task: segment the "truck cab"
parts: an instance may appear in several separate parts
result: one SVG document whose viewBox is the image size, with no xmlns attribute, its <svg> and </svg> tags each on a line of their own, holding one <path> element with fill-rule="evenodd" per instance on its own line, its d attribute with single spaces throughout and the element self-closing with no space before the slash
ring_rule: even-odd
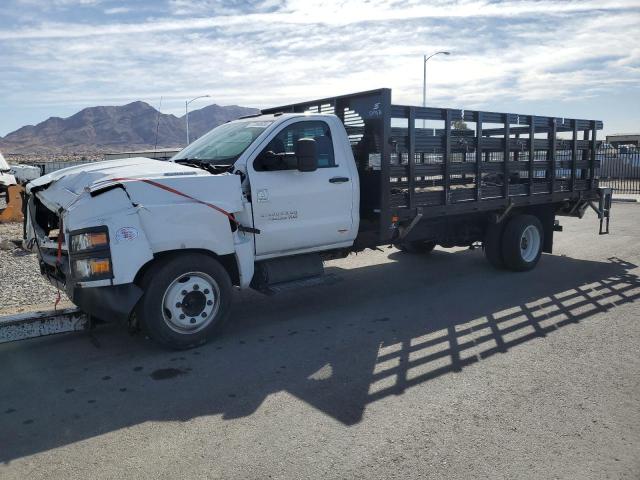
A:
<svg viewBox="0 0 640 480">
<path fill-rule="evenodd" d="M 255 260 L 262 260 L 279 256 L 299 254 L 311 251 L 339 249 L 351 246 L 358 232 L 359 182 L 353 156 L 345 130 L 340 121 L 333 115 L 310 115 L 288 114 L 284 115 L 263 115 L 228 123 L 222 143 L 227 144 L 229 135 L 250 137 L 242 132 L 260 126 L 266 127 L 262 134 L 248 145 L 245 151 L 234 162 L 230 169 L 242 177 L 242 188 L 247 207 L 242 218 L 261 233 L 253 237 Z M 225 153 L 211 137 L 206 135 L 174 157 L 171 161 L 199 166 L 204 162 L 224 164 Z M 301 164 L 305 159 L 300 155 L 305 143 L 311 146 L 308 165 Z M 233 146 L 238 148 L 240 142 Z"/>
</svg>

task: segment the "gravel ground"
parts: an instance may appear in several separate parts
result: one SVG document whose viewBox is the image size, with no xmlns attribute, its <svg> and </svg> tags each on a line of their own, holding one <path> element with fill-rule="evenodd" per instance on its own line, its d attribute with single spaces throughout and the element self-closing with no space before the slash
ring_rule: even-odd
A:
<svg viewBox="0 0 640 480">
<path fill-rule="evenodd" d="M 14 244 L 11 240 L 20 240 L 22 236 L 22 223 L 10 223 L 8 224 L 0 224 L 0 285 L 0 314 L 16 313 L 28 310 L 53 308 L 57 293 L 55 288 L 48 283 L 40 274 L 36 255 L 26 252 Z M 64 306 L 70 305 L 63 293 Z"/>
</svg>

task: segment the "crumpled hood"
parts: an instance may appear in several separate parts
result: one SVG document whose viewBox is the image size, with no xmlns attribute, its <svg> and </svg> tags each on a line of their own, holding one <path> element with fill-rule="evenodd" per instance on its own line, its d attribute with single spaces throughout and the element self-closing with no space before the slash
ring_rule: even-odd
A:
<svg viewBox="0 0 640 480">
<path fill-rule="evenodd" d="M 53 172 L 34 180 L 27 185 L 27 192 L 38 191 L 45 187 L 47 189 L 38 194 L 38 198 L 49 208 L 54 211 L 60 208 L 66 208 L 84 192 L 93 190 L 98 187 L 106 186 L 118 179 L 125 179 L 129 180 L 142 179 L 158 180 L 177 176 L 182 177 L 205 176 L 212 175 L 205 171 L 197 168 L 181 165 L 173 162 L 137 157 L 132 158 L 98 162 L 71 167 Z"/>
</svg>

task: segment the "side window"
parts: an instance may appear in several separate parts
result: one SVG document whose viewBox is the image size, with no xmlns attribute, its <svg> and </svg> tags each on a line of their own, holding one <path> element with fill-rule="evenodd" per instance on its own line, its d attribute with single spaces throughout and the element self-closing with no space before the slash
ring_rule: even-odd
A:
<svg viewBox="0 0 640 480">
<path fill-rule="evenodd" d="M 254 165 L 256 171 L 288 170 L 297 169 L 295 154 L 296 142 L 303 138 L 313 138 L 316 143 L 318 158 L 318 168 L 335 167 L 335 160 L 330 128 L 324 121 L 301 121 L 286 127 L 276 135 L 256 158 Z"/>
</svg>

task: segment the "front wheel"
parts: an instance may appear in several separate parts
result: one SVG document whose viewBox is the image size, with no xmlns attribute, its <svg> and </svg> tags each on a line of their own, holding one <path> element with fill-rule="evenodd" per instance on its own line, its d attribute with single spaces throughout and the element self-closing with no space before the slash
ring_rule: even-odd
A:
<svg viewBox="0 0 640 480">
<path fill-rule="evenodd" d="M 144 294 L 136 309 L 136 313 L 142 328 L 152 339 L 165 346 L 177 349 L 187 349 L 203 344 L 221 330 L 230 313 L 232 297 L 232 286 L 228 273 L 217 260 L 206 255 L 197 253 L 187 253 L 160 260 L 147 271 L 142 282 Z"/>
</svg>

